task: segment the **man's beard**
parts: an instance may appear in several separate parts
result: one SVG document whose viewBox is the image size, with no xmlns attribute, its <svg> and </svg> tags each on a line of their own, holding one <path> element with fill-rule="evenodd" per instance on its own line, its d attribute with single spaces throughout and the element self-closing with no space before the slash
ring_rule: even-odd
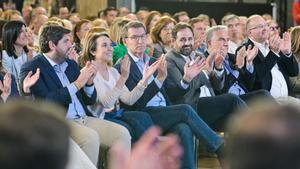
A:
<svg viewBox="0 0 300 169">
<path fill-rule="evenodd" d="M 65 61 L 67 57 L 66 53 L 61 52 L 57 51 L 56 51 L 55 55 L 55 59 L 54 57 L 56 63 L 60 63 L 59 64 L 64 62 Z"/>
<path fill-rule="evenodd" d="M 183 55 L 188 56 L 192 53 L 192 45 L 186 45 L 182 46 L 182 48 L 180 49 L 180 53 Z"/>
</svg>

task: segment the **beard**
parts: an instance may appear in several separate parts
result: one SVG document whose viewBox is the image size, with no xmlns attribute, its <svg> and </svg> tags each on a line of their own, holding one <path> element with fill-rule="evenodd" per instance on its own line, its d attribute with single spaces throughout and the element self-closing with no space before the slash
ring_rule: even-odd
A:
<svg viewBox="0 0 300 169">
<path fill-rule="evenodd" d="M 54 58 L 53 58 L 57 64 L 58 62 L 59 64 L 64 62 L 66 60 L 67 56 L 66 54 L 68 53 L 64 52 L 63 52 L 59 50 L 56 50 L 55 55 L 54 53 Z"/>
<path fill-rule="evenodd" d="M 182 46 L 182 48 L 180 49 L 180 53 L 183 55 L 187 56 L 191 56 L 189 55 L 191 54 L 193 50 L 192 49 L 192 45 L 186 45 Z"/>
</svg>

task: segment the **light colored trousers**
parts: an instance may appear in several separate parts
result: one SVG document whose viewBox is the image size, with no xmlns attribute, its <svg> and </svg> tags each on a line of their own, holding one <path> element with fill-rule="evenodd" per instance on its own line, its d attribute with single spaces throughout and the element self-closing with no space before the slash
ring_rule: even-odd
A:
<svg viewBox="0 0 300 169">
<path fill-rule="evenodd" d="M 69 154 L 69 161 L 68 161 L 66 169 L 97 169 L 96 167 L 89 158 L 81 149 L 74 140 L 70 139 Z"/>
<path fill-rule="evenodd" d="M 71 135 L 72 139 L 76 142 L 89 158 L 95 166 L 97 166 L 99 157 L 100 144 L 101 142 L 101 146 L 110 147 L 117 142 L 121 142 L 130 153 L 131 145 L 131 137 L 128 130 L 124 127 L 116 123 L 101 119 L 86 116 L 86 117 L 80 119 L 68 120 L 71 128 Z"/>
</svg>

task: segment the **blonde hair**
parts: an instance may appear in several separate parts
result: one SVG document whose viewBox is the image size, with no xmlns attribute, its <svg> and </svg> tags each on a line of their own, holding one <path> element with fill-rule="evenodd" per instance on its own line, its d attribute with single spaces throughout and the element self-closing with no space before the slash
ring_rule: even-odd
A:
<svg viewBox="0 0 300 169">
<path fill-rule="evenodd" d="M 103 19 L 98 18 L 98 19 L 93 20 L 92 23 L 92 27 L 102 27 L 106 29 L 108 29 L 108 26 L 107 22 Z"/>
<path fill-rule="evenodd" d="M 296 56 L 299 61 L 300 57 L 300 26 L 297 26 L 293 28 L 291 32 L 291 39 L 292 47 L 292 51 Z"/>
<path fill-rule="evenodd" d="M 16 10 L 8 10 L 4 11 L 3 15 L 3 19 L 6 20 L 10 21 L 12 16 L 15 15 L 17 15 L 22 16 L 20 12 Z"/>
<path fill-rule="evenodd" d="M 121 44 L 122 42 L 121 38 L 122 34 L 123 27 L 128 23 L 130 22 L 130 20 L 122 18 L 118 18 L 116 19 L 115 19 L 111 26 L 109 30 L 109 36 L 110 36 L 112 41 L 118 44 Z"/>
</svg>

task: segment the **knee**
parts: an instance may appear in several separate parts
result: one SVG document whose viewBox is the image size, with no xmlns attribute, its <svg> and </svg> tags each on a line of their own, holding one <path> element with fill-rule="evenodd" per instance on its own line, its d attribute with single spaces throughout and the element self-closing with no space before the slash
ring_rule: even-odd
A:
<svg viewBox="0 0 300 169">
<path fill-rule="evenodd" d="M 131 145 L 131 136 L 128 130 L 126 130 L 128 129 L 124 127 L 120 125 L 116 127 L 116 130 L 118 130 L 113 133 L 117 134 L 116 136 L 116 140 L 113 141 L 119 141 L 125 144 L 126 144 L 127 147 L 130 147 Z"/>
<path fill-rule="evenodd" d="M 180 138 L 191 139 L 193 138 L 193 134 L 190 128 L 187 124 L 183 123 L 181 123 L 177 124 L 174 128 L 174 131 Z"/>
<path fill-rule="evenodd" d="M 86 144 L 93 145 L 93 147 L 100 147 L 100 138 L 99 134 L 95 131 L 94 130 L 90 130 L 84 134 L 84 143 Z"/>
</svg>

